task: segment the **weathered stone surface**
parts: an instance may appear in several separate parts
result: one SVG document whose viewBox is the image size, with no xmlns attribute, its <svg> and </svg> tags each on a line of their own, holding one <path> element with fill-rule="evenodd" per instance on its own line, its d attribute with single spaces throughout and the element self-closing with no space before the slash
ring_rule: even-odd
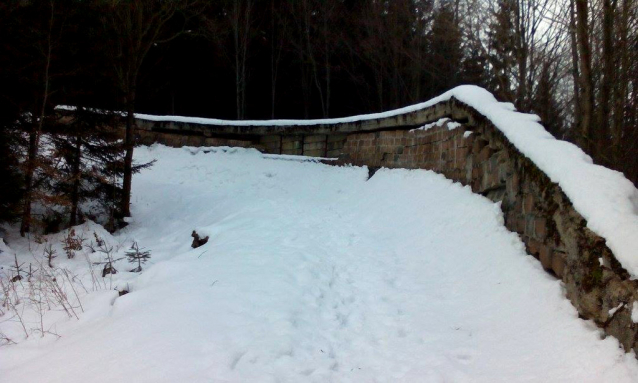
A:
<svg viewBox="0 0 638 383">
<path fill-rule="evenodd" d="M 563 254 L 558 252 L 554 252 L 553 254 L 551 268 L 558 278 L 562 278 L 565 268 L 565 264 L 563 258 Z"/>
<path fill-rule="evenodd" d="M 323 143 L 326 142 L 326 135 L 310 135 L 304 137 L 304 143 L 314 143 L 319 142 Z"/>
<path fill-rule="evenodd" d="M 542 243 L 539 248 L 539 259 L 543 267 L 547 270 L 551 270 L 552 268 L 552 251 L 550 247 Z"/>
<path fill-rule="evenodd" d="M 320 141 L 318 142 L 310 142 L 312 143 L 305 142 L 303 146 L 304 152 L 311 150 L 321 150 L 322 154 L 325 149 L 325 141 Z"/>
<path fill-rule="evenodd" d="M 547 235 L 547 225 L 546 218 L 541 217 L 537 217 L 534 221 L 534 233 L 535 237 L 541 240 L 545 239 Z"/>
<path fill-rule="evenodd" d="M 609 334 L 618 338 L 626 350 L 638 350 L 638 326 L 631 321 L 628 309 L 618 310 L 612 319 L 608 318 L 608 310 L 622 302 L 630 303 L 638 300 L 638 283 L 632 281 L 607 247 L 604 240 L 586 228 L 586 221 L 573 207 L 558 185 L 554 183 L 529 160 L 518 152 L 492 124 L 466 107 L 473 125 L 450 131 L 445 127 L 436 127 L 427 131 L 401 131 L 376 133 L 380 139 L 372 150 L 358 144 L 362 141 L 371 140 L 375 133 L 359 133 L 349 136 L 343 148 L 342 162 L 372 166 L 423 168 L 437 171 L 454 180 L 471 186 L 474 191 L 501 203 L 507 228 L 520 234 L 529 253 L 537 257 L 544 268 L 564 282 L 567 295 L 582 317 L 593 320 Z M 414 137 L 416 143 L 408 148 L 397 137 Z M 472 129 L 472 141 L 470 146 L 461 137 L 466 129 Z"/>
</svg>

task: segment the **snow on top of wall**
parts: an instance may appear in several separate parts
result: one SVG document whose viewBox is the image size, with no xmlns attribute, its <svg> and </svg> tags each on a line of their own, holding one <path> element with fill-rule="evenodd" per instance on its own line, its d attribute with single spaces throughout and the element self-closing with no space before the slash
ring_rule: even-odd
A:
<svg viewBox="0 0 638 383">
<path fill-rule="evenodd" d="M 574 207 L 587 221 L 587 227 L 605 239 L 607 244 L 618 260 L 634 279 L 638 278 L 638 190 L 622 173 L 594 164 L 591 158 L 574 144 L 554 138 L 539 122 L 539 116 L 520 113 L 496 100 L 492 94 L 481 88 L 474 86 L 462 86 L 453 89 L 438 97 L 435 102 L 439 102 L 453 97 L 469 105 L 492 122 L 520 152 L 534 162 L 551 180 L 559 185 L 571 201 Z"/>
<path fill-rule="evenodd" d="M 452 130 L 457 128 L 461 126 L 461 124 L 457 122 L 451 120 L 450 118 L 444 117 L 435 122 L 430 123 L 422 126 L 418 128 L 410 130 L 409 132 L 421 131 L 425 131 L 431 129 L 435 127 L 440 127 L 444 125 L 447 121 L 447 126 L 448 130 Z"/>
<path fill-rule="evenodd" d="M 574 144 L 554 138 L 541 124 L 539 116 L 517 112 L 513 104 L 500 102 L 488 91 L 477 86 L 465 85 L 455 88 L 437 97 L 425 102 L 386 112 L 331 119 L 297 120 L 245 120 L 239 121 L 177 116 L 158 116 L 143 114 L 136 114 L 136 118 L 150 121 L 179 122 L 212 125 L 257 126 L 306 126 L 322 124 L 337 124 L 385 118 L 417 111 L 454 98 L 470 106 L 492 122 L 520 152 L 536 164 L 551 180 L 559 185 L 571 201 L 575 208 L 586 220 L 589 229 L 606 239 L 607 245 L 634 280 L 638 278 L 638 189 L 619 172 L 594 164 L 591 158 Z M 62 106 L 58 109 L 71 110 L 75 108 Z"/>
<path fill-rule="evenodd" d="M 442 101 L 449 100 L 451 96 L 456 96 L 455 91 L 460 91 L 462 94 L 464 88 L 475 88 L 484 92 L 491 97 L 493 97 L 490 93 L 481 88 L 473 86 L 460 86 L 442 95 L 428 101 L 393 110 L 383 112 L 338 118 L 312 119 L 287 119 L 265 120 L 227 120 L 212 118 L 191 117 L 183 116 L 157 115 L 135 113 L 135 118 L 137 119 L 158 122 L 174 122 L 194 124 L 221 126 L 239 126 L 243 127 L 260 126 L 308 126 L 328 124 L 340 124 L 364 121 L 387 118 L 414 112 L 434 105 Z M 59 105 L 54 109 L 61 110 L 74 111 L 76 106 Z M 513 104 L 509 103 L 500 103 L 502 108 L 509 110 L 514 110 Z M 124 116 L 126 112 L 117 112 Z M 98 112 L 103 112 L 102 110 L 94 109 Z"/>
</svg>

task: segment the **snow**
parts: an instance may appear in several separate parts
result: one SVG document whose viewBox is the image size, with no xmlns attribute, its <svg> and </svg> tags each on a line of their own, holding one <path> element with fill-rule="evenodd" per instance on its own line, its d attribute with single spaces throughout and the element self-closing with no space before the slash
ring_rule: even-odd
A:
<svg viewBox="0 0 638 383">
<path fill-rule="evenodd" d="M 511 382 L 534 381 L 579 382 L 634 382 L 638 377 L 638 363 L 633 352 L 625 354 L 613 338 L 602 339 L 594 323 L 581 320 L 565 296 L 560 282 L 545 273 L 537 260 L 526 254 L 520 238 L 505 229 L 499 206 L 440 175 L 424 170 L 379 170 L 367 181 L 367 168 L 333 167 L 310 160 L 279 160 L 250 149 L 210 148 L 169 148 L 158 145 L 136 149 L 136 161 L 158 160 L 153 167 L 136 175 L 133 184 L 132 224 L 113 237 L 91 222 L 75 228 L 89 236 L 94 231 L 116 247 L 116 259 L 135 241 L 152 253 L 142 274 L 130 273 L 125 259 L 115 263 L 120 273 L 106 278 L 113 287 L 90 291 L 81 297 L 84 310 L 79 320 L 53 316 L 46 326 L 62 337 L 32 335 L 27 339 L 18 339 L 12 323 L 0 318 L 0 331 L 11 334 L 20 344 L 1 348 L 0 373 L 3 382 L 331 382 Z M 81 279 L 88 263 L 79 255 L 70 260 L 60 255 L 53 264 L 73 270 Z M 11 251 L 28 258 L 28 243 L 11 231 L 7 237 Z M 191 249 L 191 230 L 211 237 L 206 246 Z M 10 265 L 12 257 L 0 253 L 0 265 Z M 39 254 L 41 244 L 30 243 L 33 254 Z M 46 239 L 56 244 L 64 233 Z M 120 297 L 114 289 L 131 291 Z"/>
<path fill-rule="evenodd" d="M 625 305 L 624 303 L 620 303 L 619 305 L 609 310 L 608 311 L 609 317 L 613 317 L 616 312 Z"/>
<path fill-rule="evenodd" d="M 632 308 L 631 317 L 633 323 L 638 323 L 638 301 L 634 301 Z"/>
<path fill-rule="evenodd" d="M 448 130 L 452 130 L 457 128 L 461 126 L 461 124 L 452 120 L 448 118 L 442 118 L 437 121 L 432 123 L 426 124 L 418 128 L 410 130 L 410 132 L 419 131 L 423 131 L 431 129 L 435 127 L 440 127 L 447 123 L 447 126 Z M 466 137 L 468 136 L 463 135 Z M 464 132 L 467 133 L 469 132 Z"/>
<path fill-rule="evenodd" d="M 606 240 L 607 244 L 623 267 L 627 270 L 633 280 L 638 277 L 638 189 L 619 172 L 594 164 L 591 158 L 575 145 L 565 141 L 556 139 L 541 126 L 539 116 L 516 112 L 514 104 L 497 101 L 493 95 L 484 89 L 476 86 L 464 85 L 455 88 L 429 101 L 386 112 L 331 119 L 297 120 L 248 120 L 236 121 L 191 117 L 136 114 L 136 118 L 152 121 L 179 122 L 210 125 L 259 126 L 308 126 L 320 124 L 333 124 L 354 122 L 391 117 L 420 110 L 448 100 L 453 97 L 469 105 L 490 120 L 522 154 L 534 162 L 553 182 L 558 183 L 576 209 L 587 221 L 587 227 Z M 74 107 L 59 106 L 58 109 L 73 111 Z"/>
</svg>

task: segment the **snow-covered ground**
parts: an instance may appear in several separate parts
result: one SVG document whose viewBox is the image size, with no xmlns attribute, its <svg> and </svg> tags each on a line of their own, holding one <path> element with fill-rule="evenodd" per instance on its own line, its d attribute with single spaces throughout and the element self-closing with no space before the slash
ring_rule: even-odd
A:
<svg viewBox="0 0 638 383">
<path fill-rule="evenodd" d="M 522 382 L 635 382 L 638 378 L 638 364 L 633 353 L 625 354 L 613 338 L 603 339 L 593 323 L 581 320 L 565 297 L 560 283 L 545 273 L 537 260 L 526 254 L 519 238 L 504 228 L 500 207 L 435 173 L 417 170 L 380 170 L 367 181 L 367 168 L 337 167 L 285 157 L 263 156 L 255 150 L 186 148 L 177 149 L 156 146 L 136 150 L 137 161 L 157 159 L 157 163 L 134 178 L 133 223 L 113 238 L 90 222 L 75 229 L 90 239 L 94 230 L 113 247 L 117 259 L 134 240 L 153 254 L 142 274 L 129 273 L 126 260 L 117 261 L 118 274 L 96 283 L 88 271 L 87 260 L 97 260 L 100 253 L 87 253 L 87 246 L 71 261 L 59 253 L 53 266 L 69 269 L 88 288 L 80 296 L 79 320 L 60 312 L 47 313 L 44 337 L 32 330 L 27 340 L 10 311 L 4 309 L 0 331 L 20 344 L 0 347 L 0 381 L 5 382 Z M 16 252 L 25 262 L 40 257 L 45 244 L 27 243 L 12 235 L 0 259 L 6 270 Z M 211 237 L 207 244 L 197 249 L 190 248 L 192 229 Z M 28 329 L 37 328 L 37 319 L 20 302 Z M 111 288 L 130 289 L 130 293 L 119 297 Z M 48 239 L 59 246 L 60 236 Z"/>
</svg>

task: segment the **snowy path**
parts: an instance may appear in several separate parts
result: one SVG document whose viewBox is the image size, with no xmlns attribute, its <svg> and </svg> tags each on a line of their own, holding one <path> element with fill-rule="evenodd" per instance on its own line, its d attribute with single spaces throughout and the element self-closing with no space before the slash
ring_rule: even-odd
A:
<svg viewBox="0 0 638 383">
<path fill-rule="evenodd" d="M 231 153 L 190 153 L 185 149 L 156 148 L 138 150 L 138 160 L 159 159 L 155 166 L 134 179 L 134 222 L 118 240 L 134 240 L 153 251 L 152 265 L 138 277 L 129 273 L 117 274 L 133 292 L 106 303 L 97 297 L 81 321 L 73 323 L 59 340 L 28 341 L 18 346 L 0 349 L 0 382 L 529 382 L 629 382 L 638 380 L 638 365 L 633 354 L 624 354 L 613 339 L 602 340 L 592 324 L 578 319 L 575 311 L 563 295 L 560 283 L 547 275 L 536 260 L 526 254 L 517 236 L 504 230 L 499 207 L 430 171 L 382 170 L 368 181 L 366 168 L 335 168 L 319 164 L 263 158 L 255 151 L 235 150 Z M 194 228 L 212 237 L 208 245 L 190 250 L 190 233 Z"/>
</svg>

